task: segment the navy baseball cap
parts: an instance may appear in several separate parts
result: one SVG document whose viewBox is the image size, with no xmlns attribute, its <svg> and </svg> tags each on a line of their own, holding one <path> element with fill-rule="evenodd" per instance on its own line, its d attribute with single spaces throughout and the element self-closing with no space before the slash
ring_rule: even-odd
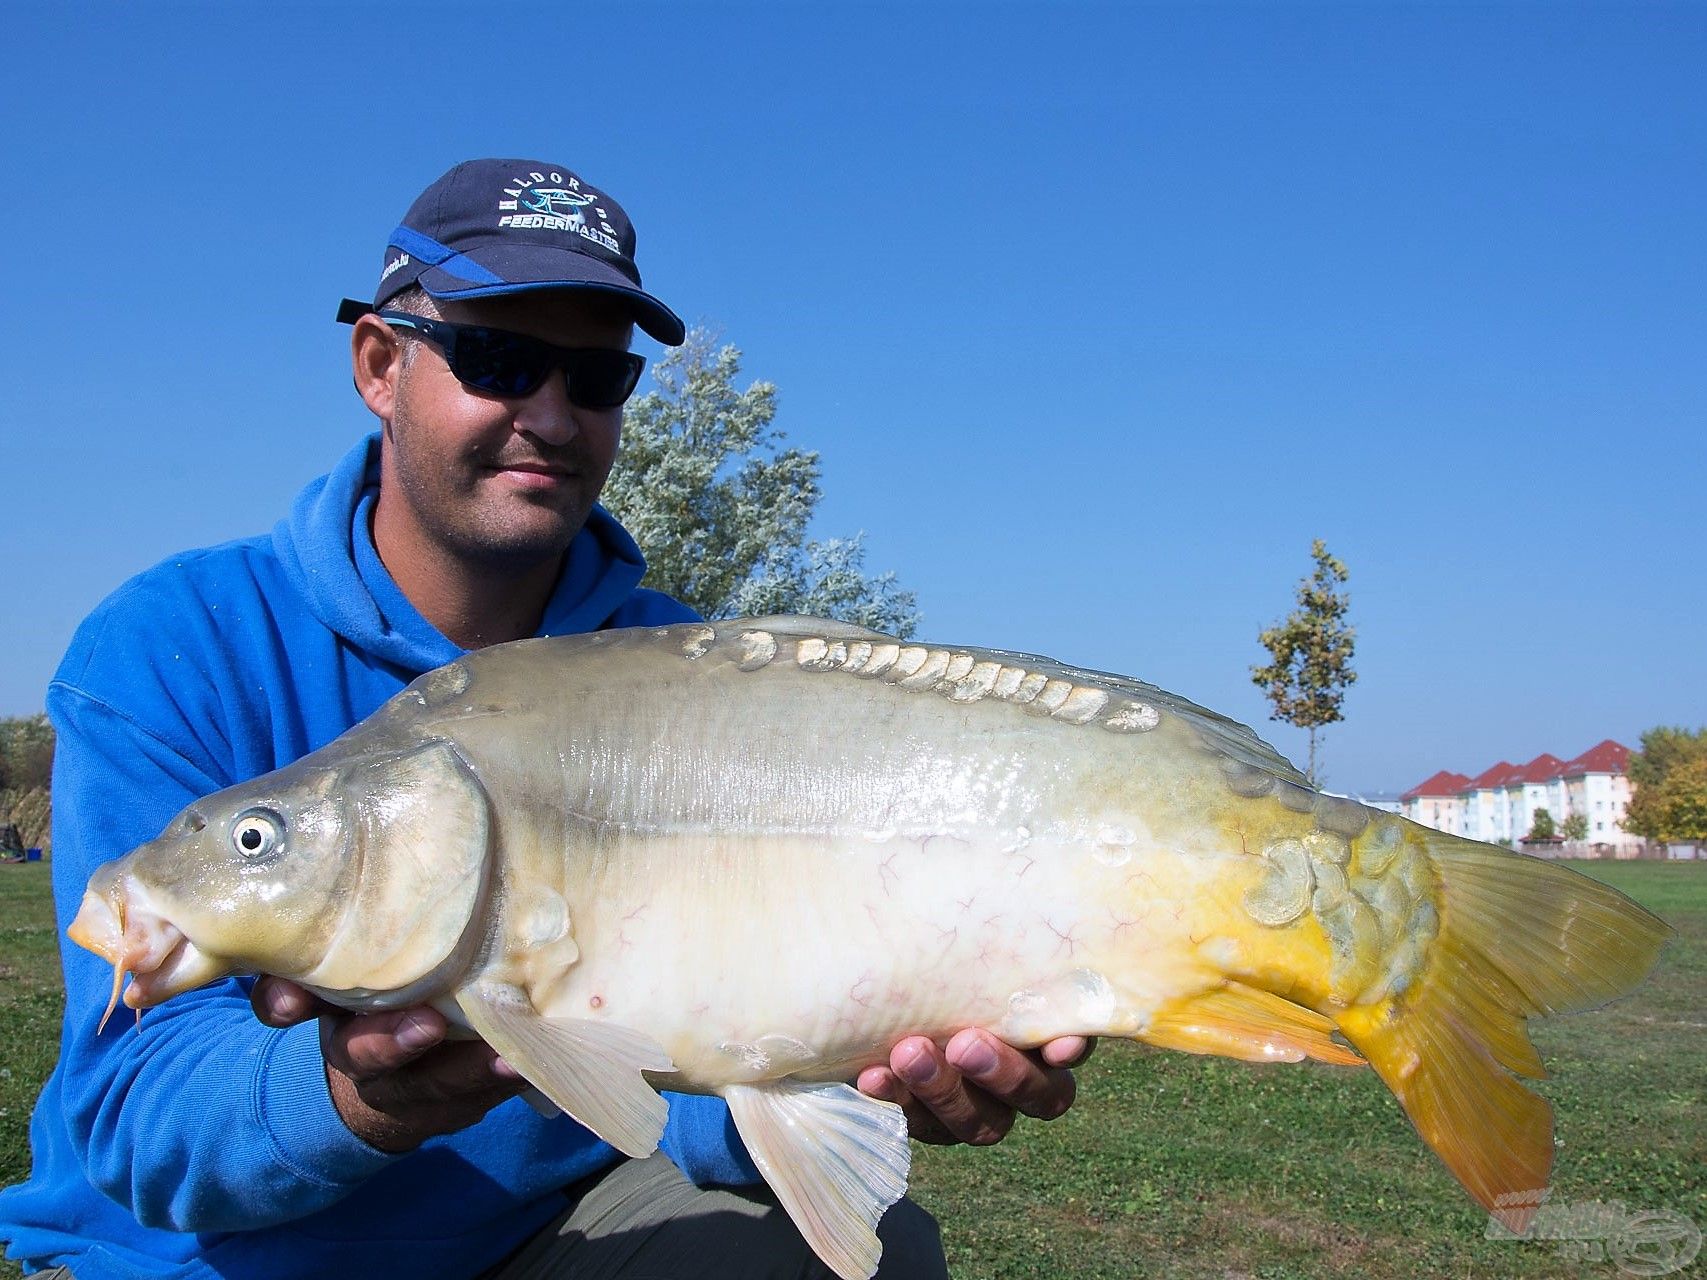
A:
<svg viewBox="0 0 1707 1280">
<path fill-rule="evenodd" d="M 685 337 L 684 323 L 671 309 L 643 289 L 634 257 L 637 236 L 622 206 L 563 166 L 516 159 L 477 159 L 455 165 L 417 198 L 389 239 L 373 307 L 377 309 L 410 285 L 418 285 L 436 299 L 461 300 L 543 289 L 576 289 L 619 297 L 631 305 L 638 327 L 663 344 L 680 345 Z"/>
</svg>

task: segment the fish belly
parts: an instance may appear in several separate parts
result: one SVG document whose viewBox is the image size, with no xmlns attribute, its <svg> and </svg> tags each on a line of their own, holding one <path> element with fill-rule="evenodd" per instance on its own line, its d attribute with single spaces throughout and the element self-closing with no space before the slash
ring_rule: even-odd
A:
<svg viewBox="0 0 1707 1280">
<path fill-rule="evenodd" d="M 1110 851 L 1034 839 L 884 835 L 681 836 L 621 839 L 594 861 L 608 870 L 572 891 L 577 961 L 567 969 L 525 976 L 536 1006 L 549 1016 L 607 1019 L 647 1034 L 668 1051 L 680 1074 L 665 1087 L 699 1091 L 790 1076 L 810 1080 L 848 1079 L 864 1066 L 884 1061 L 896 1040 L 915 1032 L 945 1039 L 961 1028 L 979 1025 L 1022 1047 L 1068 1033 L 1139 1035 L 1157 1008 L 1218 983 L 1238 941 L 1216 925 L 1228 866 L 1157 849 Z"/>
</svg>

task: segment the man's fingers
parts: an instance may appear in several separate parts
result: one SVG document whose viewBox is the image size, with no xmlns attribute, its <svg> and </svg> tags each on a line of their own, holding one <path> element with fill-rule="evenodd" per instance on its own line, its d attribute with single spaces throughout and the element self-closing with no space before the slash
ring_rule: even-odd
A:
<svg viewBox="0 0 1707 1280">
<path fill-rule="evenodd" d="M 477 1122 L 491 1109 L 525 1089 L 528 1083 L 486 1043 L 476 1040 L 448 1040 L 445 1018 L 430 1007 L 361 1015 L 338 1014 L 321 1019 L 321 1041 L 333 1103 L 350 1130 L 377 1149 L 395 1152 L 408 1151 L 435 1134 L 454 1132 Z"/>
<path fill-rule="evenodd" d="M 1069 1069 L 1074 1069 L 1086 1062 L 1096 1048 L 1097 1040 L 1093 1037 L 1071 1036 L 1057 1039 L 1044 1044 L 1038 1052 L 1048 1066 Z"/>
<path fill-rule="evenodd" d="M 476 1106 L 481 1113 L 498 1099 L 518 1091 L 526 1085 L 483 1041 L 459 1041 L 440 1045 L 399 1071 L 357 1083 L 368 1104 L 390 1110 L 451 1104 L 457 1107 Z"/>
<path fill-rule="evenodd" d="M 328 1085 L 336 1108 L 350 1130 L 377 1149 L 394 1152 L 409 1151 L 434 1134 L 454 1132 L 477 1122 L 493 1107 L 515 1095 L 527 1084 L 487 1046 L 479 1041 L 458 1041 L 439 1045 L 397 1071 L 357 1080 L 328 1066 Z"/>
<path fill-rule="evenodd" d="M 889 1067 L 884 1065 L 869 1067 L 860 1072 L 856 1080 L 856 1088 L 861 1092 L 880 1101 L 891 1102 L 904 1107 L 912 1101 L 911 1095 Z"/>
<path fill-rule="evenodd" d="M 856 1087 L 863 1093 L 879 1100 L 893 1103 L 901 1107 L 906 1118 L 910 1137 L 925 1144 L 950 1145 L 960 1142 L 925 1105 L 916 1099 L 888 1066 L 872 1066 L 862 1071 L 856 1081 Z"/>
<path fill-rule="evenodd" d="M 358 1081 L 386 1075 L 412 1062 L 443 1041 L 446 1031 L 445 1019 L 434 1009 L 419 1007 L 384 1013 L 330 1017 L 323 1022 L 322 1039 L 324 1056 L 332 1067 Z"/>
<path fill-rule="evenodd" d="M 251 1004 L 257 1018 L 266 1025 L 278 1028 L 284 1028 L 304 1022 L 326 1011 L 327 1006 L 304 988 L 281 978 L 264 976 L 257 979 L 251 991 Z"/>
<path fill-rule="evenodd" d="M 915 1100 L 930 1112 L 953 1139 L 975 1145 L 989 1145 L 1004 1137 L 1014 1122 L 1014 1109 L 977 1087 L 969 1087 L 959 1071 L 933 1042 L 923 1037 L 910 1037 L 898 1043 L 892 1051 L 889 1064 Z"/>
<path fill-rule="evenodd" d="M 1046 1065 L 984 1031 L 970 1029 L 957 1033 L 947 1044 L 944 1057 L 969 1083 L 1001 1103 L 1044 1121 L 1057 1118 L 1071 1106 L 1077 1089 L 1070 1070 Z"/>
</svg>

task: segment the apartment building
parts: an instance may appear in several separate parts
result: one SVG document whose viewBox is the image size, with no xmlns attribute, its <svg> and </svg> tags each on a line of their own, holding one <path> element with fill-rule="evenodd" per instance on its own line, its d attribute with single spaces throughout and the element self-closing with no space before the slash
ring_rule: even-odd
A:
<svg viewBox="0 0 1707 1280">
<path fill-rule="evenodd" d="M 1632 794 L 1627 772 L 1630 749 L 1608 738 L 1565 764 L 1561 769 L 1564 808 L 1567 813 L 1580 813 L 1588 818 L 1589 830 L 1587 838 L 1590 843 L 1607 843 L 1616 846 L 1641 844 L 1640 839 L 1625 832 L 1621 824 Z"/>
<path fill-rule="evenodd" d="M 1462 826 L 1459 833 L 1473 839 L 1498 842 L 1508 839 L 1512 824 L 1512 816 L 1507 790 L 1508 785 L 1523 774 L 1523 767 L 1501 760 L 1467 782 L 1461 792 L 1464 799 Z"/>
<path fill-rule="evenodd" d="M 1503 760 L 1470 777 L 1442 769 L 1401 796 L 1403 816 L 1435 829 L 1495 843 L 1515 844 L 1531 831 L 1536 809 L 1547 809 L 1558 828 L 1572 814 L 1580 814 L 1588 821 L 1587 844 L 1609 846 L 1616 852 L 1635 852 L 1642 840 L 1624 831 L 1621 824 L 1632 793 L 1627 774 L 1629 748 L 1608 738 L 1567 761 L 1547 752 L 1520 766 Z"/>
<path fill-rule="evenodd" d="M 1505 839 L 1520 839 L 1531 831 L 1536 811 L 1546 809 L 1558 824 L 1565 813 L 1562 770 L 1567 763 L 1551 753 L 1543 753 L 1523 767 L 1519 775 L 1507 785 L 1507 807 L 1510 820 L 1507 830 L 1511 833 Z"/>
<path fill-rule="evenodd" d="M 1430 828 L 1454 834 L 1463 834 L 1465 806 L 1462 790 L 1471 780 L 1464 775 L 1442 770 L 1401 795 L 1400 799 L 1402 815 Z"/>
</svg>

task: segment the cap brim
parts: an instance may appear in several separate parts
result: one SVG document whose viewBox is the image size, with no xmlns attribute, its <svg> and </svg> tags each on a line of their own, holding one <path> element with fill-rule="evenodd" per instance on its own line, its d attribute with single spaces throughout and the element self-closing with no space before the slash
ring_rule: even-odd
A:
<svg viewBox="0 0 1707 1280">
<path fill-rule="evenodd" d="M 589 291 L 620 298 L 630 306 L 641 329 L 661 344 L 679 346 L 685 339 L 685 324 L 669 307 L 640 288 L 620 271 L 586 254 L 536 245 L 475 247 L 463 254 L 500 280 L 475 282 L 437 265 L 425 268 L 413 281 L 433 297 L 445 300 L 462 300 L 549 289 Z"/>
</svg>

